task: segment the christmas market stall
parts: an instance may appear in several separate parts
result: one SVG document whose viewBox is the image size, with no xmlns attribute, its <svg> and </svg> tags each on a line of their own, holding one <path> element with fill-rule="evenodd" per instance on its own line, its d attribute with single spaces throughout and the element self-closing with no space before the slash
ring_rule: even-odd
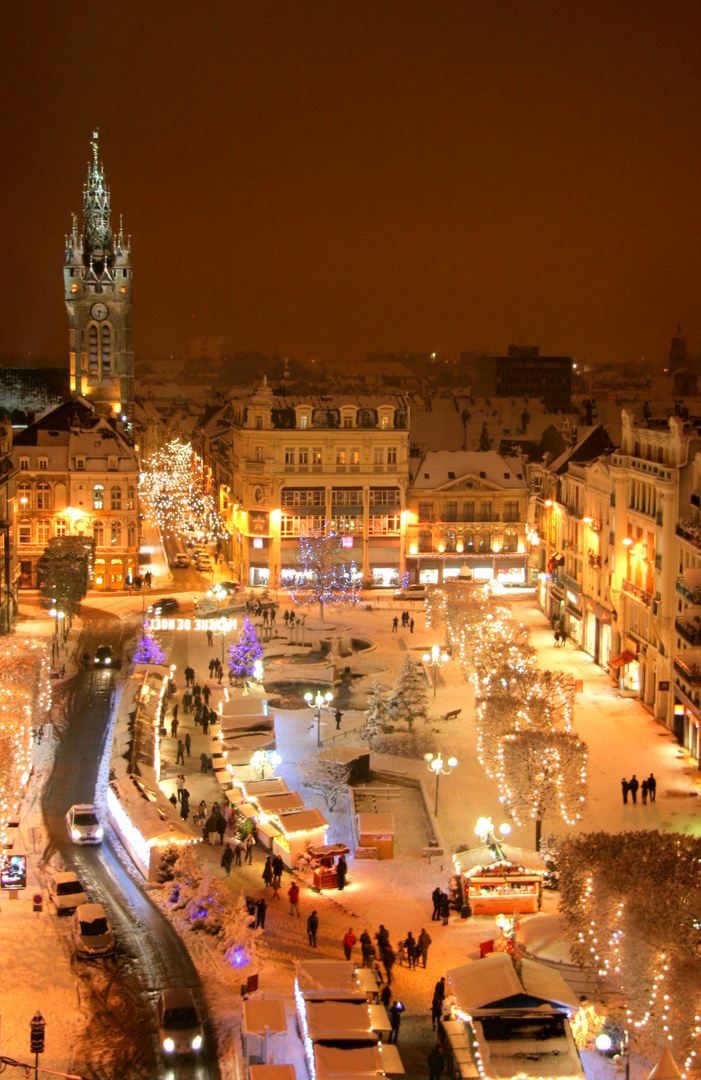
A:
<svg viewBox="0 0 701 1080">
<path fill-rule="evenodd" d="M 201 842 L 201 837 L 195 829 L 183 819 L 157 785 L 150 786 L 135 775 L 126 775 L 109 783 L 107 794 L 108 810 L 110 822 L 139 870 L 149 882 L 158 881 L 157 874 L 162 856 L 166 848 L 181 848 L 187 845 Z"/>
<path fill-rule="evenodd" d="M 580 1002 L 558 973 L 526 958 L 517 962 L 507 953 L 495 953 L 447 972 L 446 1016 L 440 1022 L 446 1050 L 451 1059 L 452 1072 L 459 1077 L 471 1080 L 476 1077 L 504 1080 L 527 1080 L 531 1078 L 547 1078 L 551 1080 L 584 1080 L 584 1072 L 569 1021 L 577 1014 Z"/>
<path fill-rule="evenodd" d="M 283 1000 L 278 998 L 248 998 L 243 1001 L 242 1012 L 241 1031 L 245 1061 L 249 1068 L 253 1065 L 262 1066 L 272 1062 L 272 1036 L 287 1034 L 287 1025 Z"/>
<path fill-rule="evenodd" d="M 543 880 L 546 870 L 545 862 L 538 852 L 497 842 L 455 852 L 453 859 L 456 872 L 462 885 L 464 900 L 469 904 L 473 915 L 489 915 L 517 913 L 526 914 L 537 912 L 541 907 Z"/>
<path fill-rule="evenodd" d="M 293 869 L 299 858 L 305 855 L 310 845 L 325 844 L 328 822 L 318 808 L 306 808 L 302 810 L 276 814 L 270 817 L 269 822 L 279 829 L 280 835 L 273 840 L 273 853 L 280 855 L 288 869 Z"/>
<path fill-rule="evenodd" d="M 339 1080 L 352 1077 L 380 1077 L 384 1075 L 401 1074 L 405 1072 L 397 1047 L 393 1044 L 381 1043 L 374 1046 L 341 1048 L 308 1042 L 305 1046 L 310 1057 L 309 1064 L 309 1074 L 317 1080 Z"/>
<path fill-rule="evenodd" d="M 308 853 L 316 864 L 313 871 L 313 880 L 314 886 L 320 889 L 334 889 L 338 887 L 337 862 L 341 855 L 346 856 L 350 854 L 349 847 L 341 843 L 327 845 L 310 845 Z"/>
<path fill-rule="evenodd" d="M 367 812 L 361 812 L 356 815 L 356 825 L 359 845 L 364 848 L 374 848 L 377 853 L 377 859 L 384 860 L 393 859 L 394 853 L 395 821 L 393 813 Z"/>
<path fill-rule="evenodd" d="M 314 999 L 325 1000 L 361 1000 L 373 1002 L 377 998 L 378 984 L 374 971 L 370 968 L 357 968 L 353 961 L 319 960 L 307 960 L 296 962 L 295 998 L 302 994 L 306 1000 Z"/>
</svg>

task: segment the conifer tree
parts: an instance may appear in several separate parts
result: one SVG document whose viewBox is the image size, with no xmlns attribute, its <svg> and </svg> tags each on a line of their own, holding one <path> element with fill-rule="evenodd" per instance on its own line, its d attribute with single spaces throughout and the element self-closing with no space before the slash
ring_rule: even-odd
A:
<svg viewBox="0 0 701 1080">
<path fill-rule="evenodd" d="M 395 722 L 405 721 L 410 731 L 416 719 L 429 720 L 429 704 L 427 683 L 422 669 L 408 655 L 398 673 L 397 680 L 388 701 L 388 710 L 391 720 Z"/>
<path fill-rule="evenodd" d="M 166 660 L 165 656 L 158 642 L 153 637 L 143 636 L 137 645 L 134 655 L 133 660 L 135 664 L 147 664 L 160 665 L 165 664 Z"/>
<path fill-rule="evenodd" d="M 368 698 L 368 706 L 366 712 L 366 723 L 359 737 L 371 747 L 374 738 L 381 733 L 389 717 L 388 706 L 381 693 L 380 680 L 375 679 L 371 692 Z"/>
<path fill-rule="evenodd" d="M 242 678 L 253 675 L 255 662 L 262 656 L 263 650 L 257 638 L 249 618 L 245 616 L 244 625 L 238 640 L 229 650 L 229 666 L 236 678 Z"/>
</svg>

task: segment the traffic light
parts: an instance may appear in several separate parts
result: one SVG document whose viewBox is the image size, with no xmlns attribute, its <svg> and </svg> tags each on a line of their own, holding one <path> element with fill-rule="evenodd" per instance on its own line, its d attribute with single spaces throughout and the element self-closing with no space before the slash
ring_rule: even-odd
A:
<svg viewBox="0 0 701 1080">
<path fill-rule="evenodd" d="M 36 1012 L 30 1023 L 31 1034 L 30 1037 L 30 1051 L 35 1054 L 44 1053 L 45 1034 L 45 1022 L 40 1012 Z"/>
</svg>

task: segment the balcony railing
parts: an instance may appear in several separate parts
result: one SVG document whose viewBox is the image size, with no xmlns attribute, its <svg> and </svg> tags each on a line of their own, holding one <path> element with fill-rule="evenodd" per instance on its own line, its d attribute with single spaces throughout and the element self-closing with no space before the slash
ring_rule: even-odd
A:
<svg viewBox="0 0 701 1080">
<path fill-rule="evenodd" d="M 683 577 L 677 578 L 675 583 L 676 591 L 693 604 L 701 604 L 701 587 L 688 587 Z"/>
<path fill-rule="evenodd" d="M 687 521 L 683 520 L 677 522 L 675 531 L 677 536 L 692 544 L 693 546 L 701 549 L 701 529 L 699 526 Z"/>
<path fill-rule="evenodd" d="M 627 579 L 624 579 L 622 583 L 622 591 L 647 606 L 651 606 L 653 598 L 652 594 L 647 592 Z"/>
<path fill-rule="evenodd" d="M 691 685 L 696 686 L 701 685 L 701 662 L 684 659 L 678 653 L 674 659 L 674 665 L 675 671 Z"/>
<path fill-rule="evenodd" d="M 691 646 L 701 646 L 701 619 L 694 623 L 690 623 L 680 618 L 675 619 L 675 630 L 679 636 Z"/>
</svg>

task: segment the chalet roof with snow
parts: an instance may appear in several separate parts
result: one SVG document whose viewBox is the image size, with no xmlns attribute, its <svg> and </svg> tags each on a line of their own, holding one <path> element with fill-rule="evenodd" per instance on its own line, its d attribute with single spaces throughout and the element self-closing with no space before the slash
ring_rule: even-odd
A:
<svg viewBox="0 0 701 1080">
<path fill-rule="evenodd" d="M 511 957 L 505 953 L 494 953 L 484 958 L 449 970 L 446 974 L 451 992 L 455 995 L 459 1008 L 472 1016 L 477 1016 L 482 1012 L 501 1012 L 548 1007 L 554 1011 L 565 1012 L 578 1009 L 580 1002 L 559 973 L 535 961 L 524 959 L 519 961 L 520 975 Z"/>
<path fill-rule="evenodd" d="M 522 462 L 516 457 L 503 457 L 495 451 L 433 451 L 425 454 L 415 471 L 411 485 L 412 492 L 470 487 L 495 489 L 507 491 L 523 491 L 527 488 Z"/>
<path fill-rule="evenodd" d="M 461 850 L 455 853 L 455 863 L 460 866 L 463 873 L 469 876 L 483 869 L 491 869 L 501 865 L 505 866 L 506 873 L 508 865 L 528 871 L 541 874 L 545 874 L 546 868 L 543 858 L 537 851 L 501 843 L 497 846 L 483 845 L 473 848 Z"/>
</svg>

